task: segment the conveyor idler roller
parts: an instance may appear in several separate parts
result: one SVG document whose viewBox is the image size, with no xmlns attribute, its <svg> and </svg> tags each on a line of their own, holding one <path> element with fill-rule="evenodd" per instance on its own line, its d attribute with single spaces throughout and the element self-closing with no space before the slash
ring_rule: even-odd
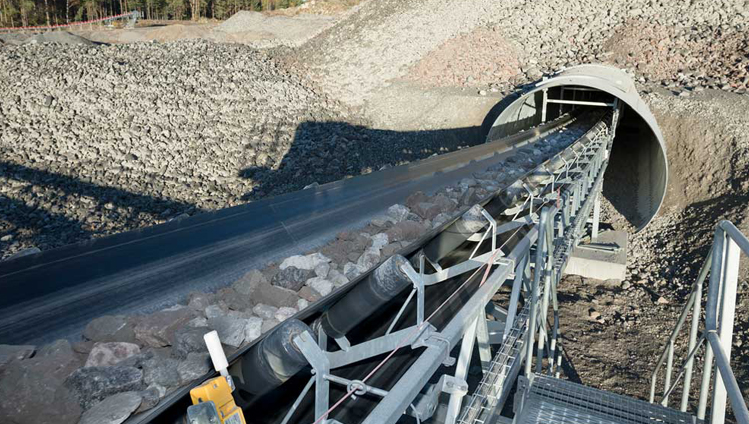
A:
<svg viewBox="0 0 749 424">
<path fill-rule="evenodd" d="M 358 284 L 347 294 L 321 316 L 321 324 L 326 334 L 332 337 L 337 338 L 344 336 L 352 329 L 409 286 L 411 282 L 401 268 L 407 261 L 402 255 L 394 255 L 383 263 L 363 281 Z"/>
</svg>

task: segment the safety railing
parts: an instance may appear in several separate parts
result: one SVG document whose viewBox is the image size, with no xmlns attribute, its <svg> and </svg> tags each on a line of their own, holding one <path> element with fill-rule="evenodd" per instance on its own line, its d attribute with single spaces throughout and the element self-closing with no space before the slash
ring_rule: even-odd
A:
<svg viewBox="0 0 749 424">
<path fill-rule="evenodd" d="M 665 363 L 664 391 L 660 403 L 667 407 L 669 402 L 669 397 L 683 380 L 680 410 L 686 412 L 688 407 L 692 381 L 693 369 L 697 351 L 706 343 L 703 363 L 703 370 L 696 415 L 701 420 L 705 419 L 711 380 L 713 372 L 720 375 L 714 382 L 712 390 L 711 424 L 722 424 L 725 420 L 726 407 L 728 398 L 737 422 L 744 424 L 749 424 L 749 412 L 730 364 L 739 267 L 740 253 L 749 256 L 749 241 L 730 221 L 721 221 L 716 227 L 713 245 L 692 288 L 689 298 L 671 334 L 651 376 L 650 403 L 654 402 L 657 382 L 659 372 Z M 672 383 L 675 342 L 691 309 L 692 314 L 686 358 Z M 704 331 L 699 335 L 703 286 L 709 272 L 708 296 L 706 301 Z M 715 363 L 713 371 L 713 359 Z"/>
</svg>

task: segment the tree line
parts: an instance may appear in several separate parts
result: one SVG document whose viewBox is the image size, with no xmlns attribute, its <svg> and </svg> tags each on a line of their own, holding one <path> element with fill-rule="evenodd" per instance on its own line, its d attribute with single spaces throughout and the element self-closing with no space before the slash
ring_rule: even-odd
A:
<svg viewBox="0 0 749 424">
<path fill-rule="evenodd" d="M 0 27 L 53 25 L 92 20 L 122 13 L 138 10 L 144 19 L 163 20 L 176 20 L 208 18 L 225 19 L 241 10 L 272 10 L 300 5 L 305 0 L 35 0 L 0 0 Z"/>
</svg>

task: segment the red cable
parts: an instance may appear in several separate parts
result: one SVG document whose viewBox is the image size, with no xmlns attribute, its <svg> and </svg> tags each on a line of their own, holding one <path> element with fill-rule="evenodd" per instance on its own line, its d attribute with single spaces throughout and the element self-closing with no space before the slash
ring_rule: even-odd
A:
<svg viewBox="0 0 749 424">
<path fill-rule="evenodd" d="M 410 333 L 400 341 L 396 347 L 372 370 L 360 381 L 364 384 L 370 378 L 402 347 L 405 342 L 410 339 L 416 334 L 418 334 L 434 315 L 438 312 L 483 268 L 486 266 L 485 272 L 479 287 L 483 285 L 488 278 L 491 267 L 486 264 L 493 263 L 497 255 L 507 242 L 497 249 L 490 259 L 480 267 L 475 270 L 473 274 L 444 301 L 425 320 Z M 318 424 L 323 420 L 343 402 L 353 394 L 357 389 L 353 387 L 324 413 L 315 420 L 313 424 Z M 513 236 L 519 231 L 519 227 L 513 235 Z"/>
</svg>

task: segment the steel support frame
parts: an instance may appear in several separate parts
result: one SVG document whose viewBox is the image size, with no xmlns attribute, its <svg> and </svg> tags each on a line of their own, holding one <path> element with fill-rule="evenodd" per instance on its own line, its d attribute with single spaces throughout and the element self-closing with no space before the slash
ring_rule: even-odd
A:
<svg viewBox="0 0 749 424">
<path fill-rule="evenodd" d="M 394 422 L 413 405 L 414 400 L 440 365 L 451 363 L 449 353 L 461 338 L 462 344 L 454 376 L 450 376 L 451 384 L 447 423 L 454 423 L 460 411 L 467 372 L 474 347 L 478 343 L 483 372 L 487 372 L 492 363 L 485 309 L 491 298 L 508 278 L 514 278 L 510 310 L 506 324 L 515 325 L 517 305 L 524 278 L 530 275 L 530 260 L 528 252 L 539 236 L 547 247 L 548 261 L 536 267 L 535 278 L 539 280 L 544 273 L 545 296 L 544 305 L 548 305 L 548 293 L 555 292 L 556 280 L 552 286 L 553 232 L 554 222 L 541 218 L 542 225 L 534 225 L 505 258 L 495 244 L 499 228 L 492 216 L 483 210 L 488 226 L 479 240 L 478 245 L 489 239 L 491 243 L 491 251 L 474 258 L 477 248 L 468 260 L 446 269 L 437 267 L 437 273 L 425 275 L 425 257 L 420 255 L 418 273 L 408 262 L 401 268 L 412 281 L 413 289 L 385 335 L 353 346 L 349 345 L 347 340 L 336 340 L 343 349 L 336 352 L 326 352 L 322 333 L 318 344 L 304 334 L 294 340 L 313 367 L 315 391 L 315 412 L 318 419 L 327 420 L 330 382 L 348 385 L 356 390 L 354 394 L 366 392 L 384 396 L 382 400 L 364 422 L 369 423 Z M 424 319 L 424 290 L 427 285 L 433 285 L 480 267 L 486 264 L 495 268 L 487 280 L 462 307 L 442 331 L 437 331 Z M 331 370 L 400 348 L 416 348 L 427 347 L 419 358 L 403 376 L 390 392 L 366 385 L 364 381 L 342 379 L 331 374 Z M 568 202 L 568 225 L 577 226 L 579 210 L 589 203 L 591 182 L 586 180 L 594 175 L 590 168 L 600 168 L 604 163 L 597 159 L 606 146 L 597 139 L 601 133 L 601 128 L 594 134 L 585 134 L 591 141 L 575 153 L 575 159 L 553 174 L 550 186 L 569 186 L 563 193 L 574 193 L 575 202 Z M 396 332 L 392 331 L 406 305 L 415 295 L 417 304 L 417 317 L 415 325 Z M 504 223 L 500 231 L 510 230 L 526 224 L 536 215 L 531 214 L 517 220 L 511 229 Z M 540 306 L 536 300 L 530 308 L 531 315 L 535 315 Z M 529 318 L 531 333 L 535 328 L 538 320 L 534 317 Z M 553 190 L 546 196 L 547 202 L 557 197 Z M 532 337 L 523 343 L 530 350 Z M 536 281 L 531 286 L 538 290 L 540 285 Z M 539 338 L 539 348 L 545 340 L 544 336 Z M 544 323 L 546 307 L 542 307 Z M 569 237 L 570 232 L 564 231 L 562 235 Z M 553 336 L 559 335 L 555 327 Z M 311 382 L 301 396 L 311 387 Z M 554 216 L 559 209 L 554 207 Z M 505 335 L 511 331 L 506 327 Z M 527 319 L 527 313 L 521 317 Z"/>
<path fill-rule="evenodd" d="M 453 348 L 475 321 L 477 308 L 482 311 L 484 306 L 508 278 L 512 277 L 515 266 L 515 261 L 525 253 L 537 236 L 537 232 L 534 227 L 518 244 L 508 256 L 499 260 L 495 270 L 489 276 L 486 281 L 439 333 L 433 333 L 427 339 L 436 337 L 447 343 L 430 343 L 390 392 L 362 423 L 371 424 L 394 423 L 405 411 L 441 364 L 443 359 Z"/>
<path fill-rule="evenodd" d="M 592 135 L 596 139 L 578 155 L 577 160 L 583 158 L 588 160 L 586 172 L 580 174 L 581 178 L 569 177 L 569 166 L 559 172 L 559 175 L 565 174 L 576 191 L 578 201 L 571 203 L 568 215 L 577 218 L 588 215 L 592 204 L 591 194 L 600 188 L 607 161 L 607 151 L 610 147 L 611 135 L 605 127 L 598 134 Z M 373 424 L 395 422 L 407 405 L 425 383 L 418 380 L 419 375 L 427 380 L 439 364 L 429 363 L 430 354 L 425 353 L 401 379 L 389 396 L 380 403 L 364 422 Z M 533 231 L 539 231 L 528 246 L 529 248 L 535 241 L 538 246 L 548 232 L 548 244 L 551 248 L 548 252 L 553 252 L 552 236 L 553 232 L 553 221 L 546 222 L 541 218 L 544 224 L 534 226 Z M 511 302 L 515 301 L 515 308 L 510 305 L 507 322 L 511 323 L 512 310 L 517 308 L 516 292 L 519 296 L 522 278 L 517 275 L 527 267 L 523 264 L 516 272 Z M 575 230 L 563 233 L 567 237 L 580 238 L 582 227 L 579 223 L 580 219 L 574 219 L 569 222 Z M 557 255 L 550 254 L 548 262 L 539 267 L 537 262 L 536 270 L 545 270 L 544 274 L 550 274 Z M 512 256 L 513 263 L 528 263 L 527 251 L 518 252 L 517 246 Z M 544 292 L 549 293 L 556 291 L 556 279 L 551 289 L 551 275 L 543 281 L 548 280 L 550 289 Z M 527 353 L 532 351 L 532 338 L 527 336 L 525 344 L 528 348 Z M 531 316 L 538 308 L 538 302 L 531 302 L 530 311 Z M 555 321 L 558 327 L 558 308 L 555 300 Z M 528 317 L 528 323 L 536 323 L 535 317 Z M 556 215 L 560 208 L 554 207 L 552 215 Z M 558 336 L 558 328 L 555 328 L 552 335 Z M 542 272 L 535 272 L 539 280 Z M 452 423 L 450 414 L 446 423 Z M 529 335 L 535 325 L 530 325 Z M 538 282 L 534 281 L 533 286 L 538 287 Z M 557 279 L 562 272 L 556 272 Z M 526 236 L 525 243 L 531 238 Z M 500 271 L 496 270 L 492 277 Z M 455 342 L 451 340 L 451 347 Z M 525 367 L 529 367 L 530 360 Z"/>
</svg>

